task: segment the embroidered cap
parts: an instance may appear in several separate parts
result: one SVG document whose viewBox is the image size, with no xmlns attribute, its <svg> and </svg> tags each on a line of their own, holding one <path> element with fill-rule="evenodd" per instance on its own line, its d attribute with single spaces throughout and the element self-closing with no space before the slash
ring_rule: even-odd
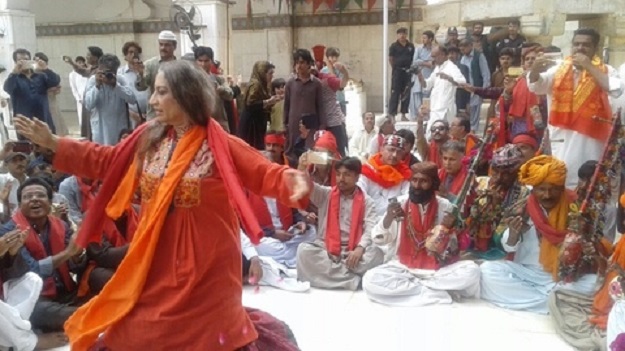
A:
<svg viewBox="0 0 625 351">
<path fill-rule="evenodd" d="M 500 171 L 515 170 L 519 168 L 523 164 L 524 158 L 523 154 L 518 146 L 511 144 L 507 144 L 502 147 L 498 148 L 494 153 L 491 162 L 491 167 Z"/>
<path fill-rule="evenodd" d="M 388 145 L 400 148 L 403 148 L 406 142 L 404 138 L 400 136 L 393 134 L 389 135 L 385 137 L 383 145 Z"/>
</svg>

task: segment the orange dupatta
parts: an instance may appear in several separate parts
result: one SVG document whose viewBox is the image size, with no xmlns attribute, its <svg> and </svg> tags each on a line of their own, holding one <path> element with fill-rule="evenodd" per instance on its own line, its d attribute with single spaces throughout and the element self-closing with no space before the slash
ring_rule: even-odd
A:
<svg viewBox="0 0 625 351">
<path fill-rule="evenodd" d="M 606 330 L 608 315 L 613 305 L 613 301 L 609 294 L 609 288 L 611 281 L 619 274 L 615 271 L 610 271 L 607 275 L 601 288 L 595 295 L 592 310 L 593 316 L 589 319 L 590 323 L 595 325 L 604 330 Z M 616 264 L 625 269 L 625 238 L 621 237 L 615 247 L 613 255 L 610 261 L 612 264 Z"/>
<path fill-rule="evenodd" d="M 586 70 L 582 71 L 577 89 L 574 85 L 572 58 L 568 57 L 555 74 L 553 88 L 553 95 L 549 123 L 554 126 L 574 130 L 580 133 L 601 141 L 607 140 L 610 132 L 610 124 L 594 120 L 594 117 L 609 120 L 612 114 L 607 95 Z M 607 67 L 596 55 L 592 60 L 592 64 L 603 72 L 607 74 Z"/>
<path fill-rule="evenodd" d="M 181 138 L 173 153 L 170 163 L 151 201 L 147 203 L 127 255 L 118 268 L 116 273 L 99 294 L 76 311 L 65 324 L 65 331 L 70 340 L 72 350 L 86 351 L 94 344 L 101 333 L 120 320 L 130 312 L 139 298 L 146 280 L 165 219 L 176 188 L 205 139 L 208 132 L 205 127 L 195 126 Z M 115 219 L 128 208 L 138 182 L 137 171 L 137 162 L 132 162 L 121 183 L 106 208 L 107 215 Z"/>
</svg>

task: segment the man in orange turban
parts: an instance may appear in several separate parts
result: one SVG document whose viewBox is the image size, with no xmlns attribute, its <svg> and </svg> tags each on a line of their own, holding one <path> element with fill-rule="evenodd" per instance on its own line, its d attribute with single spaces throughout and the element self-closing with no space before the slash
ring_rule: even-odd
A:
<svg viewBox="0 0 625 351">
<path fill-rule="evenodd" d="M 522 184 L 533 187 L 527 201 L 525 214 L 508 218 L 508 229 L 504 232 L 501 243 L 505 251 L 515 254 L 511 261 L 496 261 L 484 262 L 481 266 L 481 278 L 482 298 L 501 307 L 547 314 L 548 310 L 547 304 L 549 293 L 553 290 L 564 290 L 573 291 L 589 296 L 593 294 L 597 277 L 595 273 L 582 275 L 575 283 L 558 283 L 559 251 L 567 233 L 569 207 L 574 199 L 574 193 L 566 190 L 564 186 L 567 175 L 567 168 L 563 162 L 553 157 L 544 155 L 532 158 L 519 169 L 519 180 Z"/>
</svg>

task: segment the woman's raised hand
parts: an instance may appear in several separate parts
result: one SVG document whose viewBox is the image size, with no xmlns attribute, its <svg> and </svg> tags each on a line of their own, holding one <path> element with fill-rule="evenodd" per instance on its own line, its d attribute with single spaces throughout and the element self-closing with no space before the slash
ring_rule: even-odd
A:
<svg viewBox="0 0 625 351">
<path fill-rule="evenodd" d="M 35 144 L 56 151 L 57 143 L 58 143 L 57 138 L 51 131 L 46 123 L 36 118 L 30 119 L 22 115 L 17 115 L 14 119 L 15 128 L 17 133 L 28 139 Z"/>
</svg>

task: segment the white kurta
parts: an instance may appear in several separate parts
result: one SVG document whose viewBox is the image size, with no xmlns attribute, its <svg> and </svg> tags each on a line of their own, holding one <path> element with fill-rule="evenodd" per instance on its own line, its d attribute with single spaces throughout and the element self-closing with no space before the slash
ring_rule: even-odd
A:
<svg viewBox="0 0 625 351">
<path fill-rule="evenodd" d="M 357 157 L 361 159 L 361 161 L 366 159 L 370 152 L 370 148 L 371 140 L 377 139 L 376 137 L 378 133 L 378 129 L 376 126 L 369 134 L 364 127 L 354 133 L 349 141 L 349 155 L 353 157 Z"/>
<path fill-rule="evenodd" d="M 397 306 L 414 307 L 440 303 L 452 303 L 452 298 L 448 291 L 455 291 L 464 297 L 479 297 L 479 285 L 480 269 L 474 261 L 461 261 L 448 265 L 437 270 L 411 269 L 400 262 L 397 253 L 401 238 L 400 233 L 402 222 L 394 221 L 389 228 L 384 228 L 382 218 L 373 230 L 373 240 L 376 245 L 388 245 L 391 260 L 386 264 L 374 268 L 367 272 L 363 278 L 363 290 L 372 301 L 388 305 Z M 434 225 L 440 224 L 446 212 L 453 211 L 453 206 L 449 201 L 437 196 L 438 210 Z M 408 199 L 405 197 L 399 200 L 403 207 Z M 421 207 L 422 218 L 428 208 Z"/>
<path fill-rule="evenodd" d="M 34 349 L 37 343 L 37 337 L 31 328 L 31 324 L 29 321 L 30 316 L 39 297 L 43 285 L 42 280 L 36 273 L 29 272 L 20 278 L 4 282 L 3 287 L 5 298 L 3 302 L 0 298 L 0 347 L 12 347 L 19 351 L 30 351 Z"/>
<path fill-rule="evenodd" d="M 84 96 L 85 92 L 87 83 L 89 78 L 83 76 L 72 70 L 69 75 L 70 87 L 75 100 L 76 100 L 76 104 L 78 117 L 79 127 L 82 122 L 81 117 L 82 119 L 82 115 Z"/>
<path fill-rule="evenodd" d="M 242 253 L 248 261 L 255 257 L 258 257 L 260 261 L 262 270 L 262 278 L 257 284 L 261 286 L 271 286 L 280 289 L 295 292 L 304 292 L 310 290 L 310 284 L 306 282 L 299 282 L 294 276 L 290 274 L 288 268 L 269 257 L 260 256 L 253 245 L 250 240 L 244 232 L 240 230 L 240 240 Z"/>
<path fill-rule="evenodd" d="M 607 349 L 610 350 L 610 345 L 616 338 L 620 334 L 625 332 L 625 300 L 617 300 L 614 304 L 609 314 L 607 325 Z"/>
<path fill-rule="evenodd" d="M 457 84 L 465 84 L 466 80 L 464 76 L 456 65 L 452 61 L 448 60 L 441 65 L 436 66 L 433 72 L 429 78 L 425 80 L 426 84 L 425 90 L 430 91 L 430 117 L 428 121 L 427 132 L 433 123 L 438 120 L 444 119 L 450 122 L 456 115 L 457 109 L 455 101 L 457 86 L 445 79 L 439 78 L 439 73 L 444 73 L 451 77 Z"/>
<path fill-rule="evenodd" d="M 555 289 L 569 290 L 588 295 L 593 294 L 597 277 L 595 274 L 588 274 L 581 277 L 578 281 L 571 283 L 554 282 L 551 274 L 544 271 L 539 261 L 540 249 L 540 241 L 533 222 L 529 221 L 530 228 L 522 235 L 522 239 L 514 246 L 507 245 L 509 234 L 509 228 L 505 231 L 501 240 L 503 248 L 508 252 L 515 252 L 514 261 L 487 261 L 481 264 L 481 290 L 482 298 L 500 307 L 516 310 L 525 310 L 538 313 L 547 314 L 548 310 L 547 302 L 550 292 Z"/>
<path fill-rule="evenodd" d="M 583 163 L 589 160 L 597 160 L 601 157 L 604 146 L 604 142 L 587 136 L 576 131 L 553 126 L 549 124 L 549 129 L 551 142 L 552 155 L 557 158 L 565 162 L 568 170 L 567 174 L 566 187 L 573 190 L 577 185 L 578 179 L 577 172 Z M 548 106 L 550 112 L 553 95 L 553 85 L 556 72 L 561 66 L 557 65 L 545 72 L 541 73 L 538 81 L 529 84 L 529 90 L 538 95 L 547 95 Z M 623 92 L 625 85 L 619 78 L 618 73 L 613 67 L 606 65 L 608 70 L 609 82 L 609 95 L 613 98 L 618 98 Z M 574 69 L 574 81 L 576 89 L 581 77 L 581 71 Z"/>
<path fill-rule="evenodd" d="M 376 214 L 379 217 L 383 216 L 386 212 L 389 199 L 394 197 L 399 198 L 400 196 L 407 195 L 410 183 L 406 180 L 395 186 L 389 188 L 385 188 L 371 180 L 365 176 L 361 175 L 357 184 L 369 197 L 373 200 Z M 367 163 L 366 167 L 370 167 Z"/>
</svg>

